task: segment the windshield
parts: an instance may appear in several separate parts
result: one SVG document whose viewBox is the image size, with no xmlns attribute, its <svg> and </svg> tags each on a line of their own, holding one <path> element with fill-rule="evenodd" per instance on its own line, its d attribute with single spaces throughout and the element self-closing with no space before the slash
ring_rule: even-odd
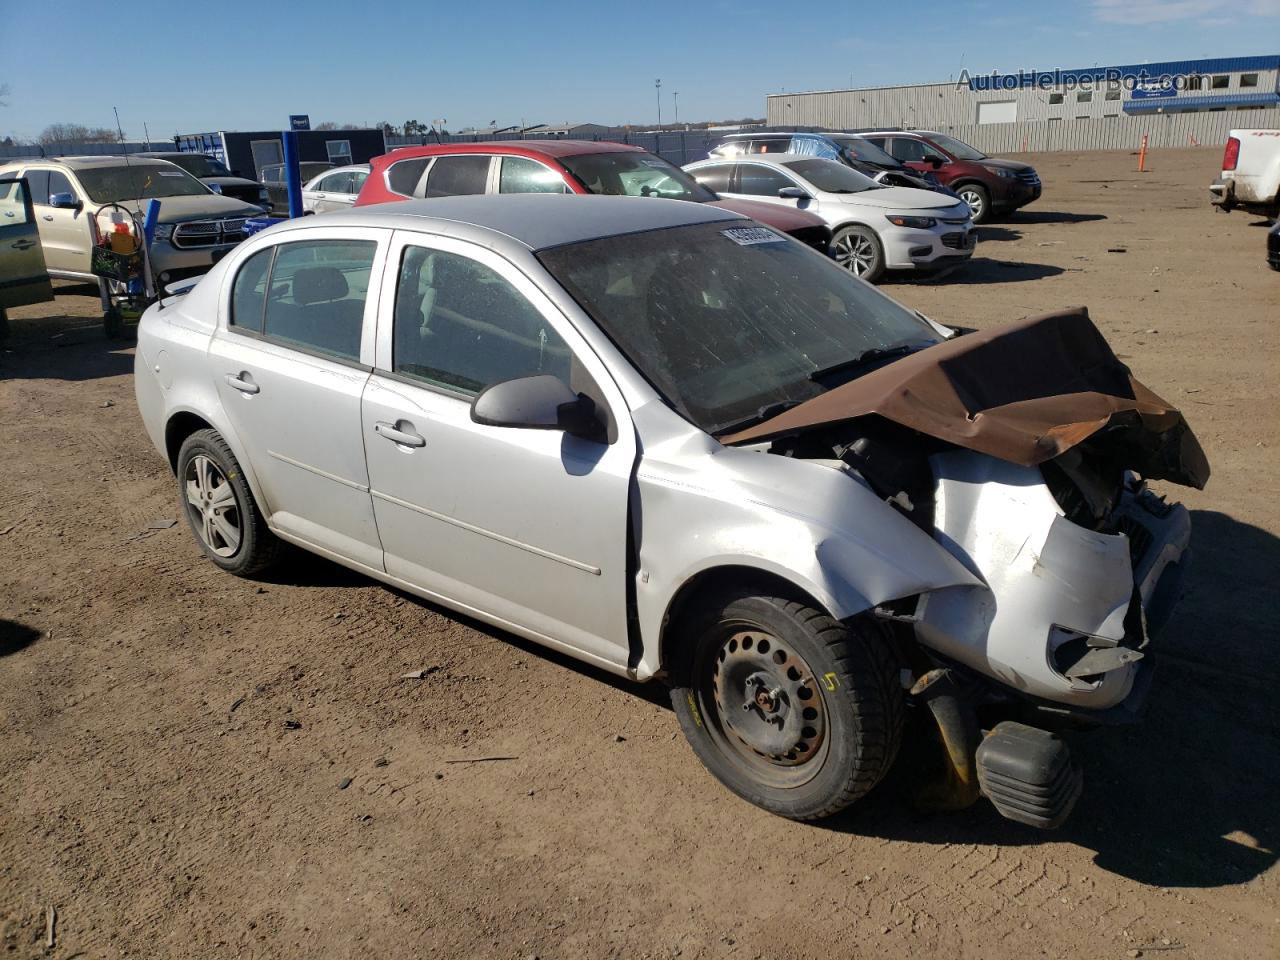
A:
<svg viewBox="0 0 1280 960">
<path fill-rule="evenodd" d="M 859 172 L 836 161 L 815 158 L 782 163 L 785 167 L 801 176 L 820 191 L 834 193 L 857 193 L 874 189 L 880 189 L 881 185 Z"/>
<path fill-rule="evenodd" d="M 221 163 L 213 158 L 202 154 L 183 154 L 163 158 L 176 164 L 197 178 L 210 177 L 223 177 L 232 176 L 231 172 Z"/>
<path fill-rule="evenodd" d="M 560 161 L 590 192 L 598 194 L 638 196 L 707 202 L 718 199 L 716 194 L 699 184 L 689 175 L 660 157 L 643 152 L 617 152 L 561 157 Z"/>
<path fill-rule="evenodd" d="M 920 318 L 822 256 L 768 228 L 739 221 L 722 221 L 581 242 L 543 251 L 538 258 L 667 401 L 688 420 L 711 434 L 761 420 L 768 412 L 812 398 L 835 384 L 822 373 L 849 363 L 840 383 L 864 372 L 855 361 L 870 351 L 936 343 L 940 336 Z"/>
<path fill-rule="evenodd" d="M 927 139 L 956 158 L 964 160 L 975 161 L 986 159 L 986 155 L 965 143 L 949 136 L 940 134 L 929 134 Z"/>
<path fill-rule="evenodd" d="M 882 167 L 896 169 L 902 166 L 901 162 L 871 142 L 857 137 L 832 137 L 831 139 L 852 159 Z"/>
<path fill-rule="evenodd" d="M 126 200 L 204 195 L 212 193 L 208 188 L 183 170 L 167 163 L 151 162 L 134 162 L 127 165 L 81 168 L 75 173 L 91 202 L 102 204 Z"/>
</svg>

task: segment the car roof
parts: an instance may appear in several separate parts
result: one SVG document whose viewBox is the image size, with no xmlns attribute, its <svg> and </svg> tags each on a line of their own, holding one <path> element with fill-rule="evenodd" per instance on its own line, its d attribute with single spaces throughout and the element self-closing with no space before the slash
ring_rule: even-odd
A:
<svg viewBox="0 0 1280 960">
<path fill-rule="evenodd" d="M 480 239 L 476 233 L 504 237 L 534 251 L 598 238 L 705 223 L 746 219 L 742 215 L 704 203 L 652 198 L 594 195 L 508 194 L 504 195 L 473 195 L 410 200 L 369 205 L 346 211 L 296 219 L 272 228 L 272 234 L 318 226 L 377 227 L 461 236 L 465 239 Z"/>
<path fill-rule="evenodd" d="M 780 153 L 742 154 L 731 157 L 712 157 L 687 166 L 715 163 L 723 164 L 727 162 L 740 163 L 759 163 L 771 165 L 778 165 L 786 162 L 797 161 L 823 160 L 838 166 L 845 166 L 838 161 L 806 154 L 786 153 Z"/>
<path fill-rule="evenodd" d="M 532 156 L 559 157 L 616 152 L 644 152 L 642 147 L 608 141 L 546 139 L 542 140 L 518 140 L 436 144 L 398 148 L 384 156 L 396 160 L 415 157 L 462 153 L 497 153 Z"/>
</svg>

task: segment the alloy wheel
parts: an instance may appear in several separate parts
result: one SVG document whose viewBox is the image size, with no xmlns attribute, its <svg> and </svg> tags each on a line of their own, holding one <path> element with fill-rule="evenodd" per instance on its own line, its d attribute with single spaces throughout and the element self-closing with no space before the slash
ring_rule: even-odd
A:
<svg viewBox="0 0 1280 960">
<path fill-rule="evenodd" d="M 236 553 L 242 540 L 241 513 L 231 484 L 217 464 L 208 456 L 198 454 L 189 461 L 185 472 L 184 487 L 188 508 L 192 513 L 195 526 L 204 546 L 218 556 L 228 558 Z"/>
<path fill-rule="evenodd" d="M 876 249 L 870 238 L 858 233 L 851 233 L 840 237 L 834 241 L 835 259 L 839 265 L 850 271 L 860 278 L 874 267 L 876 259 Z"/>
<path fill-rule="evenodd" d="M 980 219 L 985 211 L 985 201 L 983 195 L 976 190 L 962 188 L 959 193 L 960 198 L 970 207 L 972 220 L 976 222 Z"/>
</svg>

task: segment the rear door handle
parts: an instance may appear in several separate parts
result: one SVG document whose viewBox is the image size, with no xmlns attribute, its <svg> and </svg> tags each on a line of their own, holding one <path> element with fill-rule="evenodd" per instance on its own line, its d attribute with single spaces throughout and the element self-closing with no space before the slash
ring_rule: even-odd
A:
<svg viewBox="0 0 1280 960">
<path fill-rule="evenodd" d="M 29 249 L 36 245 L 36 241 L 28 239 L 14 241 L 11 245 L 13 249 L 21 251 Z"/>
<path fill-rule="evenodd" d="M 53 215 L 46 214 L 42 216 L 45 221 L 52 222 L 54 219 Z"/>
<path fill-rule="evenodd" d="M 260 392 L 260 387 L 252 379 L 248 373 L 243 371 L 238 374 L 227 374 L 225 377 L 227 384 L 243 393 L 252 395 Z"/>
<path fill-rule="evenodd" d="M 401 445 L 416 448 L 420 448 L 426 445 L 426 439 L 418 434 L 411 423 L 402 420 L 394 423 L 387 421 L 375 421 L 375 432 L 386 439 Z"/>
</svg>

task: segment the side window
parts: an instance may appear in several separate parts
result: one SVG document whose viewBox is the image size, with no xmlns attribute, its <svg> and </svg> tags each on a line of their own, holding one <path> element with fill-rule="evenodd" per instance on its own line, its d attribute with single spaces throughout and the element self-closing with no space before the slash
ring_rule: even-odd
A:
<svg viewBox="0 0 1280 960">
<path fill-rule="evenodd" d="M 890 148 L 889 152 L 896 158 L 904 162 L 919 162 L 925 160 L 926 152 L 922 142 L 905 138 L 893 138 L 889 140 Z"/>
<path fill-rule="evenodd" d="M 40 206 L 48 205 L 50 170 L 28 170 L 25 174 L 28 184 L 33 204 Z"/>
<path fill-rule="evenodd" d="M 428 174 L 425 192 L 426 198 L 434 197 L 481 194 L 485 193 L 490 159 L 488 155 L 466 155 L 438 157 Z"/>
<path fill-rule="evenodd" d="M 866 140 L 879 148 L 888 152 L 888 149 L 886 145 L 886 138 L 882 137 L 865 137 Z"/>
<path fill-rule="evenodd" d="M 690 172 L 696 181 L 714 192 L 720 193 L 729 192 L 730 188 L 730 177 L 732 170 L 732 164 L 720 164 L 697 169 Z"/>
<path fill-rule="evenodd" d="M 313 241 L 279 244 L 269 275 L 263 332 L 267 337 L 346 360 L 358 361 L 368 285 L 377 244 L 373 241 L 341 240 L 317 240 Z"/>
<path fill-rule="evenodd" d="M 229 322 L 232 326 L 257 333 L 262 333 L 269 268 L 276 248 L 269 247 L 254 254 L 241 266 L 234 282 L 231 298 L 231 312 Z"/>
<path fill-rule="evenodd" d="M 357 195 L 362 189 L 369 175 L 366 171 L 355 171 L 351 173 L 350 192 Z"/>
<path fill-rule="evenodd" d="M 351 192 L 350 187 L 351 173 L 345 172 L 327 176 L 321 179 L 318 184 L 316 189 L 322 192 L 345 193 Z"/>
<path fill-rule="evenodd" d="M 754 164 L 740 164 L 738 168 L 739 172 L 739 184 L 736 192 L 743 194 L 776 198 L 780 189 L 796 185 L 792 181 L 780 173 L 770 168 Z"/>
<path fill-rule="evenodd" d="M 68 177 L 60 171 L 48 171 L 48 186 L 47 191 L 50 198 L 57 194 L 63 193 L 70 194 L 74 197 L 76 193 Z"/>
<path fill-rule="evenodd" d="M 394 317 L 392 370 L 398 373 L 474 395 L 495 382 L 548 373 L 570 384 L 571 351 L 547 321 L 523 295 L 489 267 L 461 255 L 419 247 L 406 248 L 400 269 Z"/>
<path fill-rule="evenodd" d="M 537 162 L 523 157 L 507 156 L 500 159 L 499 193 L 564 193 L 568 190 L 561 175 Z"/>
<path fill-rule="evenodd" d="M 415 188 L 431 160 L 430 156 L 411 159 L 403 160 L 392 164 L 387 170 L 386 179 L 388 186 L 391 191 L 404 196 L 413 196 Z"/>
</svg>

